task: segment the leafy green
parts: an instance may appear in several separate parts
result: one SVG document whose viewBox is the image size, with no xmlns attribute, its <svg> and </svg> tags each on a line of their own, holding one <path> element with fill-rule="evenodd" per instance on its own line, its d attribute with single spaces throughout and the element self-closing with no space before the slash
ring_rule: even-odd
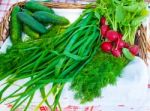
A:
<svg viewBox="0 0 150 111">
<path fill-rule="evenodd" d="M 115 57 L 109 54 L 98 51 L 97 53 L 91 61 L 91 62 L 86 65 L 73 81 L 71 85 L 71 89 L 75 91 L 75 98 L 81 100 L 81 103 L 83 103 L 91 101 L 95 98 L 101 96 L 101 94 L 102 88 L 106 87 L 109 84 L 115 84 L 117 79 L 117 77 L 119 77 L 124 67 L 127 65 L 128 61 L 126 58 L 122 57 L 116 59 Z"/>
<path fill-rule="evenodd" d="M 106 17 L 107 20 L 112 29 L 120 32 L 124 35 L 123 38 L 125 41 L 131 43 L 129 44 L 134 44 L 135 36 L 136 32 L 138 28 L 145 19 L 149 14 L 146 3 L 142 0 L 97 0 L 97 4 L 96 8 L 100 9 L 99 10 L 99 13 L 102 13 L 103 16 Z"/>
<path fill-rule="evenodd" d="M 124 20 L 126 13 L 122 6 L 117 6 L 116 9 L 115 17 L 116 21 L 120 23 L 120 22 Z"/>
<path fill-rule="evenodd" d="M 50 31 L 47 36 L 42 38 L 34 41 L 32 40 L 27 42 L 14 45 L 10 48 L 8 50 L 6 54 L 1 54 L 0 57 L 1 62 L 0 67 L 1 73 L 0 71 L 1 80 L 6 79 L 5 83 L 6 87 L 0 89 L 0 95 L 1 99 L 0 103 L 4 102 L 9 99 L 13 97 L 14 101 L 12 101 L 13 105 L 12 111 L 14 111 L 24 102 L 28 100 L 27 107 L 24 109 L 27 110 L 33 97 L 37 90 L 40 90 L 43 100 L 40 105 L 44 102 L 53 110 L 59 105 L 59 99 L 65 83 L 71 81 L 78 73 L 91 60 L 96 53 L 99 46 L 101 42 L 100 40 L 99 25 L 99 15 L 96 19 L 94 11 L 90 12 L 85 11 L 74 23 L 65 30 L 62 34 L 58 35 L 56 30 Z M 3 97 L 3 95 L 12 84 L 19 80 L 25 79 L 32 78 L 26 82 L 21 86 L 8 96 Z M 52 87 L 47 95 L 44 90 L 46 85 L 50 84 L 52 82 Z M 54 100 L 52 105 L 48 103 L 47 99 L 49 95 L 54 95 Z M 25 89 L 23 92 L 19 93 L 19 91 Z M 4 64 L 9 64 L 6 68 Z"/>
<path fill-rule="evenodd" d="M 57 25 L 52 25 L 48 30 L 47 32 L 41 35 L 41 38 L 53 37 L 58 35 L 64 31 L 65 29 L 65 27 Z"/>
</svg>

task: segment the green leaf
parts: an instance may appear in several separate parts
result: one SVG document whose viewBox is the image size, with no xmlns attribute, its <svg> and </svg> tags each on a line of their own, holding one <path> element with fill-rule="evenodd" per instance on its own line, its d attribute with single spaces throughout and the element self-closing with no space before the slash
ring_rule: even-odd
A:
<svg viewBox="0 0 150 111">
<path fill-rule="evenodd" d="M 141 24 L 145 17 L 141 16 L 134 18 L 131 23 L 132 26 L 139 26 Z"/>
<path fill-rule="evenodd" d="M 124 20 L 125 18 L 126 13 L 122 6 L 118 6 L 117 5 L 116 10 L 115 16 L 116 22 L 120 22 Z"/>
<path fill-rule="evenodd" d="M 99 20 L 100 20 L 101 16 L 99 12 L 96 10 L 95 13 L 96 18 Z"/>
<path fill-rule="evenodd" d="M 40 92 L 43 100 L 45 99 L 45 102 L 50 109 L 52 109 L 51 106 L 49 103 L 46 96 L 46 93 L 45 93 L 45 87 L 42 87 L 40 88 Z M 46 99 L 45 98 L 46 98 Z"/>
<path fill-rule="evenodd" d="M 127 6 L 123 6 L 123 8 L 127 11 L 131 12 L 135 12 L 139 6 L 137 5 L 139 4 L 134 4 Z"/>
<path fill-rule="evenodd" d="M 143 9 L 141 12 L 141 15 L 144 16 L 148 16 L 150 14 L 148 10 L 147 9 Z"/>
<path fill-rule="evenodd" d="M 132 55 L 130 51 L 126 48 L 122 48 L 124 49 L 122 50 L 125 57 L 130 60 L 133 60 L 135 56 Z"/>
</svg>

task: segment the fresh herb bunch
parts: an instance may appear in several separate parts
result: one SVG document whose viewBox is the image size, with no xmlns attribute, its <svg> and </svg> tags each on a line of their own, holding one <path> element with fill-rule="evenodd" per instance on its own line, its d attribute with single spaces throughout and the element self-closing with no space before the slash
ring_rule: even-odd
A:
<svg viewBox="0 0 150 111">
<path fill-rule="evenodd" d="M 103 88 L 110 84 L 115 84 L 117 79 L 117 77 L 119 77 L 123 69 L 127 64 L 129 62 L 126 58 L 122 57 L 116 59 L 115 57 L 109 54 L 98 51 L 96 55 L 94 57 L 82 70 L 73 81 L 71 85 L 71 89 L 75 91 L 75 98 L 81 100 L 81 103 L 83 103 L 91 101 L 95 98 L 101 96 L 102 88 Z"/>
<path fill-rule="evenodd" d="M 2 98 L 0 102 L 1 103 L 9 99 L 14 99 L 13 103 L 13 107 L 10 111 L 15 111 L 18 107 L 26 101 L 28 101 L 27 105 L 24 110 L 25 111 L 27 110 L 29 106 L 36 91 L 40 89 L 43 99 L 36 109 L 37 110 L 42 103 L 46 102 L 49 107 L 52 111 L 55 111 L 56 107 L 60 107 L 59 103 L 59 99 L 65 83 L 71 81 L 85 65 L 89 63 L 89 62 L 93 57 L 96 53 L 99 48 L 101 41 L 100 42 L 99 24 L 100 16 L 95 16 L 95 11 L 86 9 L 81 15 L 78 19 L 61 34 L 58 36 L 50 38 L 44 37 L 36 41 L 30 41 L 26 43 L 22 43 L 14 46 L 9 49 L 6 54 L 0 55 L 0 60 L 4 61 L 0 66 L 1 71 L 0 74 L 3 78 L 0 78 L 1 80 L 6 79 L 5 85 L 0 91 L 0 98 Z M 5 97 L 3 95 L 12 84 L 19 80 L 26 79 L 30 79 L 23 84 L 23 85 L 18 88 L 12 93 Z M 48 96 L 53 94 L 54 100 L 51 106 L 47 101 Z M 52 87 L 47 94 L 45 92 L 45 86 L 52 83 Z M 4 64 L 10 64 L 8 69 L 4 67 Z M 21 94 L 19 91 L 25 89 Z"/>
<path fill-rule="evenodd" d="M 111 28 L 116 31 L 120 31 L 123 35 L 123 39 L 127 42 L 128 42 L 133 45 L 135 40 L 135 35 L 138 28 L 141 24 L 144 19 L 148 16 L 149 12 L 148 13 L 146 2 L 145 4 L 144 0 L 97 0 L 96 7 L 97 12 L 102 14 L 107 20 L 109 25 L 111 25 Z"/>
<path fill-rule="evenodd" d="M 60 33 L 64 33 L 62 32 L 68 27 L 65 27 L 57 25 L 53 25 L 48 29 L 47 33 L 41 35 L 41 38 L 45 38 L 48 37 L 46 38 L 53 37 L 57 37 L 55 36 L 62 34 Z"/>
</svg>

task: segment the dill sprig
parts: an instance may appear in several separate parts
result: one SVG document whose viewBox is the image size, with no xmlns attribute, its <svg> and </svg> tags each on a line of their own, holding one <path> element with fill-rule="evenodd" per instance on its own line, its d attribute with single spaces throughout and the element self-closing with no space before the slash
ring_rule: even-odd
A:
<svg viewBox="0 0 150 111">
<path fill-rule="evenodd" d="M 108 84 L 112 84 L 112 85 L 116 83 L 117 77 L 119 77 L 120 76 L 123 69 L 128 62 L 124 57 L 116 58 L 113 56 L 109 54 L 104 53 L 100 51 L 98 51 L 98 52 L 90 63 L 86 65 L 84 69 L 79 73 L 73 81 L 71 85 L 71 89 L 75 91 L 75 97 L 76 99 L 80 99 L 82 104 L 83 103 L 88 102 L 93 100 L 94 98 L 99 97 L 101 96 L 102 88 L 106 87 Z"/>
</svg>

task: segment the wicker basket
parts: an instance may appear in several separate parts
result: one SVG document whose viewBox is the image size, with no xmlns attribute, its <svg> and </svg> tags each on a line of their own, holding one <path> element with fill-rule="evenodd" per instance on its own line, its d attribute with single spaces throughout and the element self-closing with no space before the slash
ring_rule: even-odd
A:
<svg viewBox="0 0 150 111">
<path fill-rule="evenodd" d="M 139 28 L 139 30 L 137 30 L 137 34 L 136 43 L 140 48 L 140 55 L 139 55 L 145 62 L 146 63 L 147 63 L 148 57 L 148 52 L 150 52 L 150 43 L 147 36 L 147 30 L 142 24 Z M 26 3 L 24 2 L 19 2 L 15 4 L 11 6 L 11 7 L 4 17 L 3 18 L 1 23 L 0 24 L 0 41 L 4 42 L 6 39 L 9 33 L 9 20 L 11 12 L 14 6 L 18 5 L 21 6 L 22 6 Z M 86 5 L 85 4 L 73 3 L 61 3 L 45 2 L 40 2 L 46 6 L 53 8 L 66 9 L 85 9 L 86 7 Z M 148 2 L 149 2 L 149 0 L 145 1 Z"/>
</svg>

